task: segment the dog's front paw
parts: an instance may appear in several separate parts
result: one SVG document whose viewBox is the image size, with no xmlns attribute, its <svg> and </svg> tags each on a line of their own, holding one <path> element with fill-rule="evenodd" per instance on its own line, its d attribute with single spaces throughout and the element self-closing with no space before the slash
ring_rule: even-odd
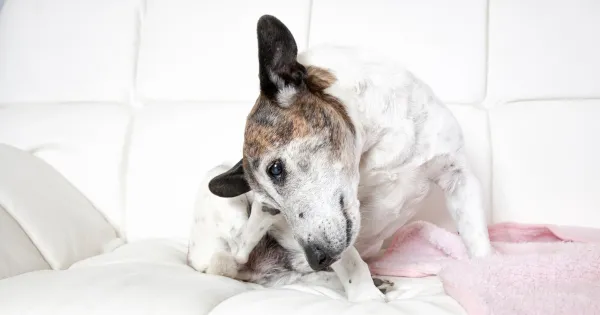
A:
<svg viewBox="0 0 600 315">
<path fill-rule="evenodd" d="M 238 264 L 243 265 L 247 263 L 251 252 L 254 248 L 254 247 L 249 246 L 246 241 L 242 241 L 242 242 L 234 253 L 234 256 L 235 260 Z"/>
<path fill-rule="evenodd" d="M 382 292 L 380 293 L 386 294 L 394 285 L 394 283 L 390 281 L 382 279 L 377 278 L 373 278 L 373 282 L 377 288 Z"/>
<path fill-rule="evenodd" d="M 219 275 L 231 278 L 235 278 L 238 274 L 239 266 L 232 255 L 226 252 L 217 252 L 212 256 L 211 261 L 206 271 L 207 274 Z"/>
</svg>

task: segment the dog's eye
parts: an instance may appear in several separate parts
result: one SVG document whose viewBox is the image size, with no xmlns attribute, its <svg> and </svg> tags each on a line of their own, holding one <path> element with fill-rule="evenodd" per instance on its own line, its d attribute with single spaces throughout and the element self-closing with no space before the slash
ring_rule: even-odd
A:
<svg viewBox="0 0 600 315">
<path fill-rule="evenodd" d="M 270 165 L 268 169 L 268 172 L 271 177 L 276 178 L 280 177 L 283 173 L 283 164 L 280 162 L 282 161 L 277 160 Z"/>
</svg>

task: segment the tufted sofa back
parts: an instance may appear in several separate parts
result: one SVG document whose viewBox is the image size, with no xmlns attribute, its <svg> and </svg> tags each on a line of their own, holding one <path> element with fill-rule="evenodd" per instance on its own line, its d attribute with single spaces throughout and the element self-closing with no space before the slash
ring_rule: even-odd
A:
<svg viewBox="0 0 600 315">
<path fill-rule="evenodd" d="M 600 227 L 600 29 L 600 1 L 592 0 L 371 0 L 367 1 L 303 0 L 207 1 L 195 0 L 6 0 L 0 15 L 0 142 L 21 148 L 49 162 L 86 195 L 128 239 L 155 237 L 187 238 L 197 189 L 205 170 L 225 160 L 233 162 L 240 158 L 245 117 L 257 96 L 258 87 L 255 25 L 259 16 L 266 13 L 276 15 L 292 29 L 301 50 L 324 42 L 371 47 L 399 60 L 430 85 L 451 108 L 463 126 L 471 162 L 483 185 L 490 222 L 507 221 L 568 224 Z M 450 226 L 439 194 L 433 193 L 420 217 Z"/>
</svg>

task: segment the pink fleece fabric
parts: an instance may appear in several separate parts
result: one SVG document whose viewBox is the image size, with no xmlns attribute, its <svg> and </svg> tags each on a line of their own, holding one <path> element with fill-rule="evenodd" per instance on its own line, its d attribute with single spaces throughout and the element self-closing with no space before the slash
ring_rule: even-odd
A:
<svg viewBox="0 0 600 315">
<path fill-rule="evenodd" d="M 458 235 L 426 222 L 415 222 L 404 227 L 397 232 L 392 243 L 383 256 L 369 262 L 372 273 L 378 275 L 412 277 L 439 276 L 447 293 L 459 302 L 470 315 L 559 315 L 600 315 L 600 230 L 596 229 L 542 225 L 529 225 L 510 223 L 497 224 L 489 227 L 490 238 L 496 251 L 494 255 L 485 258 L 469 259 L 464 244 Z"/>
</svg>

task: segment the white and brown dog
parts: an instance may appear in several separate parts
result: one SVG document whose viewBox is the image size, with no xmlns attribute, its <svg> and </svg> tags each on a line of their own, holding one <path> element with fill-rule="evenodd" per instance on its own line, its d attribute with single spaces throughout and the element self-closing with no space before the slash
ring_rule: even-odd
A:
<svg viewBox="0 0 600 315">
<path fill-rule="evenodd" d="M 417 205 L 427 194 L 432 184 L 438 185 L 445 194 L 448 208 L 471 256 L 484 256 L 491 253 L 479 183 L 469 168 L 464 153 L 462 131 L 453 115 L 425 84 L 405 69 L 381 58 L 351 48 L 325 47 L 314 48 L 298 55 L 294 37 L 284 24 L 274 17 L 266 15 L 258 20 L 259 73 L 261 93 L 247 119 L 242 160 L 240 164 L 214 178 L 210 183 L 210 191 L 217 196 L 233 198 L 252 192 L 255 204 L 281 212 L 263 222 L 267 225 L 285 222 L 290 236 L 304 254 L 309 267 L 317 272 L 333 268 L 351 301 L 384 299 L 374 284 L 364 259 L 376 256 L 387 239 L 413 216 Z M 237 253 L 239 248 L 230 249 Z"/>
</svg>

